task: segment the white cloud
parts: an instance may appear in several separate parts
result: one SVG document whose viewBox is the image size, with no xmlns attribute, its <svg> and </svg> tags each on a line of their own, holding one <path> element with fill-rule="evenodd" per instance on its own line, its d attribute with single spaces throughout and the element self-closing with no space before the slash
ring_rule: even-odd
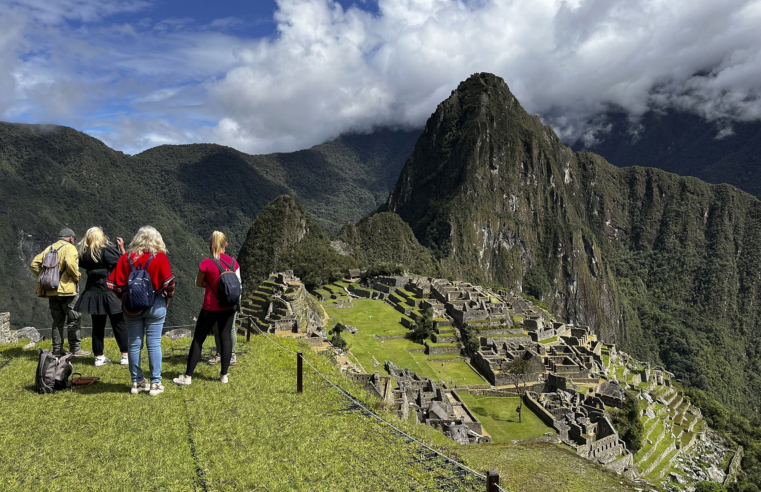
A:
<svg viewBox="0 0 761 492">
<path fill-rule="evenodd" d="M 628 112 L 635 130 L 637 116 L 652 108 L 680 108 L 717 121 L 729 132 L 733 121 L 761 119 L 761 37 L 756 32 L 761 24 L 761 0 L 538 0 L 521 2 L 502 0 L 378 0 L 374 15 L 355 6 L 346 10 L 333 0 L 277 0 L 277 36 L 253 41 L 232 35 L 238 21 L 229 18 L 197 22 L 178 11 L 176 18 L 115 25 L 99 22 L 120 10 L 135 11 L 146 8 L 146 1 L 26 0 L 14 3 L 16 16 L 24 18 L 25 34 L 7 33 L 1 24 L 7 17 L 0 14 L 0 49 L 0 78 L 0 87 L 16 91 L 11 105 L 0 89 L 0 113 L 10 117 L 21 114 L 42 121 L 78 121 L 112 130 L 98 135 L 121 150 L 135 151 L 162 142 L 214 141 L 252 152 L 288 151 L 307 147 L 334 137 L 347 130 L 369 130 L 378 126 L 419 126 L 459 82 L 475 72 L 488 71 L 503 77 L 528 111 L 540 114 L 568 141 L 581 137 L 591 141 L 605 135 L 607 124 L 592 117 L 614 104 Z M 74 30 L 67 23 L 71 18 L 85 23 Z"/>
<path fill-rule="evenodd" d="M 210 102 L 223 117 L 212 138 L 251 151 L 293 150 L 323 141 L 349 129 L 367 129 L 381 125 L 421 125 L 450 90 L 473 72 L 488 71 L 501 75 L 529 111 L 544 115 L 570 141 L 582 136 L 590 140 L 607 127 L 588 128 L 587 120 L 611 105 L 621 106 L 635 118 L 653 107 L 678 107 L 712 119 L 748 120 L 760 118 L 761 38 L 757 32 L 761 15 L 758 1 L 601 0 L 509 2 L 502 1 L 378 0 L 378 16 L 353 8 L 345 10 L 332 0 L 280 0 L 277 16 L 279 35 L 239 51 L 238 64 L 221 80 L 210 85 Z"/>
</svg>

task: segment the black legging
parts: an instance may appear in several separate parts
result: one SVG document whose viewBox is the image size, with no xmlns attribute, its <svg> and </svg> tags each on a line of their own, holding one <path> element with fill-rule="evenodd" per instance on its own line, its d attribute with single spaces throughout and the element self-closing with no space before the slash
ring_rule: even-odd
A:
<svg viewBox="0 0 761 492">
<path fill-rule="evenodd" d="M 192 376 L 195 369 L 201 357 L 202 347 L 205 340 L 212 333 L 212 329 L 215 324 L 218 324 L 221 348 L 217 348 L 221 355 L 221 375 L 226 375 L 228 370 L 232 353 L 232 342 L 231 335 L 235 312 L 235 309 L 219 311 L 211 311 L 202 309 L 198 318 L 188 357 L 188 361 L 186 375 Z"/>
<path fill-rule="evenodd" d="M 100 315 L 91 314 L 93 327 L 92 342 L 93 351 L 95 356 L 99 356 L 104 354 L 104 347 L 105 327 L 107 318 L 109 318 L 111 323 L 113 334 L 119 348 L 122 354 L 128 352 L 128 335 L 123 313 L 116 313 L 118 314 Z"/>
</svg>

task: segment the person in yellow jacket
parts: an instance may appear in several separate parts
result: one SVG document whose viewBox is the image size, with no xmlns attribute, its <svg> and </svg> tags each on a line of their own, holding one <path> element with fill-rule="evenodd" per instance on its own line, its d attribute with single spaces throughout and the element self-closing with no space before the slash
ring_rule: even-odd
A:
<svg viewBox="0 0 761 492">
<path fill-rule="evenodd" d="M 76 235 L 71 229 L 65 228 L 59 232 L 59 240 L 35 257 L 31 265 L 32 271 L 39 277 L 43 270 L 42 265 L 45 254 L 51 251 L 57 251 L 58 255 L 59 276 L 59 283 L 56 290 L 45 290 L 38 280 L 37 287 L 37 296 L 48 298 L 51 314 L 53 319 L 52 330 L 53 353 L 58 356 L 63 355 L 63 331 L 66 326 L 68 336 L 69 350 L 75 357 L 82 357 L 91 354 L 81 349 L 81 316 L 73 309 L 77 299 L 78 291 L 78 285 L 81 275 L 79 268 L 79 254 L 74 244 L 76 240 Z"/>
</svg>

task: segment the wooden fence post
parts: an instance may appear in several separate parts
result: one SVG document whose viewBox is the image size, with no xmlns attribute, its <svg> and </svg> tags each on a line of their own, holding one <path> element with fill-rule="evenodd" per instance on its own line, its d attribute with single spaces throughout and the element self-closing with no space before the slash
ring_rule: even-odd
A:
<svg viewBox="0 0 761 492">
<path fill-rule="evenodd" d="M 487 492 L 499 492 L 499 473 L 496 471 L 488 471 L 487 474 Z"/>
<path fill-rule="evenodd" d="M 302 394 L 303 390 L 303 355 L 300 351 L 297 354 L 297 392 Z"/>
</svg>

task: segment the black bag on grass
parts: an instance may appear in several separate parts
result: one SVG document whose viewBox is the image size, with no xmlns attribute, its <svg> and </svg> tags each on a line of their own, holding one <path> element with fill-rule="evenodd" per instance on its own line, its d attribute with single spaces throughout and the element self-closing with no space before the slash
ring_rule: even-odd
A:
<svg viewBox="0 0 761 492">
<path fill-rule="evenodd" d="M 54 356 L 50 350 L 38 349 L 39 359 L 38 365 L 36 373 L 35 384 L 36 389 L 39 394 L 47 394 L 56 392 L 70 387 L 70 378 L 73 371 L 73 367 L 71 361 L 72 354 L 68 354 L 58 357 Z"/>
</svg>

